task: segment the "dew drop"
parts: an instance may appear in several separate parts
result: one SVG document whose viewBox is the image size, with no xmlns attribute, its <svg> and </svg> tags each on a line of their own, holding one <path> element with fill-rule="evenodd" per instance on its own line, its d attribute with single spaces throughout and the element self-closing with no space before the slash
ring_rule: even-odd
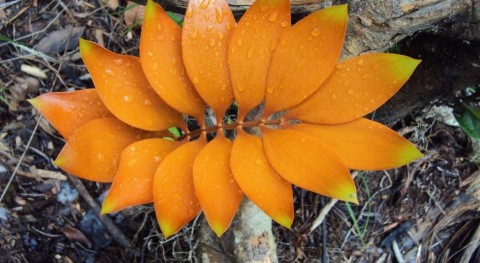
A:
<svg viewBox="0 0 480 263">
<path fill-rule="evenodd" d="M 354 93 L 355 92 L 351 89 L 349 89 L 347 93 L 350 95 L 353 95 Z"/>
<path fill-rule="evenodd" d="M 224 83 L 220 83 L 221 87 L 221 91 L 225 91 L 227 89 L 227 85 Z"/>
<path fill-rule="evenodd" d="M 274 92 L 274 88 L 272 87 L 268 87 L 267 90 L 268 95 L 269 94 L 273 94 Z"/>
<path fill-rule="evenodd" d="M 121 65 L 123 63 L 123 59 L 119 58 L 118 59 L 114 59 L 114 63 L 117 65 Z"/>
<path fill-rule="evenodd" d="M 263 165 L 263 161 L 262 160 L 258 158 L 259 159 L 256 159 L 255 163 L 258 165 Z"/>
<path fill-rule="evenodd" d="M 152 57 L 153 56 L 153 52 L 149 51 L 147 53 L 148 56 Z"/>
<path fill-rule="evenodd" d="M 332 99 L 336 99 L 338 97 L 334 94 L 332 94 L 331 97 Z"/>
<path fill-rule="evenodd" d="M 145 99 L 144 102 L 144 104 L 149 106 L 153 104 L 152 103 L 149 99 Z"/>
<path fill-rule="evenodd" d="M 221 32 L 217 32 L 217 36 L 219 40 L 223 40 L 225 37 L 225 35 Z"/>
<path fill-rule="evenodd" d="M 306 142 L 306 138 L 302 137 L 300 140 L 301 143 L 305 143 Z"/>
<path fill-rule="evenodd" d="M 287 21 L 284 21 L 280 23 L 280 25 L 282 28 L 286 28 L 289 24 Z"/>
<path fill-rule="evenodd" d="M 397 80 L 393 80 L 392 83 L 393 85 L 397 85 L 398 83 L 398 81 Z"/>
<path fill-rule="evenodd" d="M 196 29 L 194 29 L 188 33 L 188 36 L 192 39 L 196 39 L 198 37 L 198 33 Z"/>
<path fill-rule="evenodd" d="M 270 14 L 268 18 L 268 21 L 273 22 L 277 21 L 278 16 L 277 12 L 274 12 Z"/>
<path fill-rule="evenodd" d="M 81 112 L 79 112 L 78 115 L 79 118 L 82 119 L 86 116 Z"/>
<path fill-rule="evenodd" d="M 253 57 L 254 49 L 253 45 L 252 47 L 250 47 L 247 53 L 247 58 L 249 58 L 249 59 Z"/>
<path fill-rule="evenodd" d="M 245 87 L 244 86 L 241 82 L 237 81 L 235 84 L 236 88 L 240 93 L 244 91 L 245 91 Z"/>
<path fill-rule="evenodd" d="M 364 60 L 362 59 L 360 59 L 357 63 L 359 66 L 364 65 Z"/>
<path fill-rule="evenodd" d="M 321 34 L 321 30 L 319 28 L 315 28 L 311 31 L 311 35 L 315 37 L 317 37 Z"/>
<path fill-rule="evenodd" d="M 262 13 L 268 11 L 268 6 L 264 5 L 263 4 L 260 8 L 260 10 Z"/>
<path fill-rule="evenodd" d="M 158 64 L 157 63 L 153 63 L 152 66 L 153 71 L 154 70 L 158 69 Z"/>
<path fill-rule="evenodd" d="M 105 155 L 102 153 L 98 153 L 97 155 L 97 159 L 101 161 L 104 161 L 105 159 Z"/>
<path fill-rule="evenodd" d="M 213 27 L 212 25 L 207 25 L 207 31 L 210 32 L 212 31 Z"/>
<path fill-rule="evenodd" d="M 113 71 L 107 68 L 106 70 L 105 68 L 105 73 L 108 75 L 113 76 L 114 75 Z"/>
<path fill-rule="evenodd" d="M 194 76 L 196 77 L 193 77 L 192 80 L 193 84 L 198 84 L 200 82 L 198 78 L 199 77 Z"/>
<path fill-rule="evenodd" d="M 157 29 L 158 31 L 162 31 L 163 27 L 162 29 L 162 24 L 160 23 L 157 24 Z"/>
<path fill-rule="evenodd" d="M 132 100 L 133 99 L 129 96 L 126 95 L 124 96 L 123 97 L 124 102 L 131 102 Z"/>
<path fill-rule="evenodd" d="M 154 156 L 154 161 L 156 162 L 158 162 L 162 159 L 158 156 Z"/>
<path fill-rule="evenodd" d="M 232 28 L 232 26 L 230 22 L 227 22 L 225 26 L 225 27 L 227 30 L 231 30 Z"/>
<path fill-rule="evenodd" d="M 215 11 L 215 15 L 217 23 L 219 23 L 219 24 L 223 23 L 224 17 L 222 10 L 220 8 L 216 8 Z"/>
<path fill-rule="evenodd" d="M 191 18 L 193 13 L 193 12 L 192 8 L 188 8 L 185 15 L 187 19 L 188 18 Z"/>
<path fill-rule="evenodd" d="M 208 8 L 209 4 L 210 5 L 211 0 L 203 0 L 200 5 L 201 10 L 202 9 L 204 9 Z"/>
<path fill-rule="evenodd" d="M 212 47 L 215 46 L 216 42 L 215 39 L 211 38 L 210 40 L 209 38 L 208 45 Z"/>
</svg>

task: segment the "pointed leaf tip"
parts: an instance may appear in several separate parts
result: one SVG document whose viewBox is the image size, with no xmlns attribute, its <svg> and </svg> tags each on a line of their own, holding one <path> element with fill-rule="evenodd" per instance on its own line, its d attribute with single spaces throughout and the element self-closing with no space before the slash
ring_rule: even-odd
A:
<svg viewBox="0 0 480 263">
<path fill-rule="evenodd" d="M 79 49 L 82 56 L 84 56 L 88 54 L 91 50 L 92 46 L 92 42 L 84 39 L 83 38 L 79 38 Z"/>
<path fill-rule="evenodd" d="M 162 222 L 159 222 L 160 228 L 165 239 L 166 239 L 173 235 L 177 231 L 174 231 L 170 223 L 164 221 L 160 221 Z"/>
<path fill-rule="evenodd" d="M 108 200 L 106 200 L 102 203 L 101 212 L 100 210 L 100 215 L 102 215 L 110 213 L 113 211 L 113 207 L 112 203 Z"/>
<path fill-rule="evenodd" d="M 350 169 L 361 170 L 381 170 L 390 169 L 402 166 L 422 156 L 413 144 L 391 129 L 379 123 L 363 118 L 343 124 L 333 125 L 321 125 L 302 123 L 303 124 L 289 126 L 289 129 L 301 131 L 311 135 L 317 138 L 328 148 L 333 152 L 335 152 Z"/>
<path fill-rule="evenodd" d="M 339 5 L 330 7 L 325 9 L 324 12 L 326 12 L 327 15 L 331 17 L 332 21 L 339 22 L 346 22 L 346 20 L 348 17 L 348 4 L 342 4 L 344 5 Z"/>
<path fill-rule="evenodd" d="M 213 223 L 209 225 L 211 226 L 211 227 L 215 233 L 218 237 L 221 237 L 226 230 L 228 228 L 226 227 L 220 223 Z"/>
<path fill-rule="evenodd" d="M 275 170 L 286 180 L 300 187 L 313 192 L 341 200 L 355 202 L 357 197 L 355 197 L 356 189 L 354 182 L 346 166 L 336 154 L 327 148 L 316 138 L 305 133 L 289 129 L 273 130 L 266 128 L 262 128 L 263 140 L 263 146 L 267 159 Z"/>
</svg>

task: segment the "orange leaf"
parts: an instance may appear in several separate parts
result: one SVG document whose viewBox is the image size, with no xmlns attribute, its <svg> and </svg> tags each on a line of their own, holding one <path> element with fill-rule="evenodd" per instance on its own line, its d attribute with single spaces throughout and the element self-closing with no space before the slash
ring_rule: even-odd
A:
<svg viewBox="0 0 480 263">
<path fill-rule="evenodd" d="M 262 145 L 262 141 L 257 137 L 247 134 L 240 127 L 237 131 L 237 137 L 233 143 L 230 162 L 231 169 L 236 181 L 247 197 L 275 221 L 285 227 L 290 228 L 294 218 L 293 197 L 292 188 L 291 184 L 278 175 L 270 165 L 265 156 Z"/>
<path fill-rule="evenodd" d="M 182 116 L 163 102 L 149 85 L 143 73 L 138 57 L 129 56 L 117 54 L 107 50 L 92 42 L 80 39 L 80 51 L 85 64 L 92 78 L 100 97 L 106 106 L 116 117 L 132 126 L 146 130 L 156 131 L 166 129 L 173 126 L 182 126 Z"/>
<path fill-rule="evenodd" d="M 147 3 L 146 15 L 143 24 L 140 42 L 140 58 L 145 75 L 153 88 L 165 102 L 178 111 L 199 118 L 203 118 L 204 112 L 206 106 L 197 93 L 186 74 L 182 59 L 181 48 L 181 29 L 166 13 L 161 6 L 150 0 Z"/>
<path fill-rule="evenodd" d="M 119 167 L 114 179 L 111 187 L 102 205 L 102 214 L 109 213 L 125 208 L 125 207 L 153 202 L 153 191 L 152 189 L 154 174 L 163 158 L 173 150 L 183 143 L 156 138 L 152 138 L 133 143 L 123 150 L 121 155 Z"/>
<path fill-rule="evenodd" d="M 293 125 L 288 128 L 307 133 L 317 138 L 328 148 L 339 156 L 349 168 L 364 170 L 381 170 L 395 168 L 406 164 L 412 161 L 422 157 L 422 155 L 414 145 L 392 130 L 385 126 L 370 120 L 362 118 L 348 123 L 336 125 L 325 125 L 305 124 Z"/>
<path fill-rule="evenodd" d="M 33 99 L 28 100 L 42 115 L 46 117 L 49 121 L 59 132 L 64 138 L 69 139 L 78 128 L 90 121 L 98 118 L 109 117 L 113 117 L 113 116 L 104 105 L 98 95 L 95 89 L 88 89 L 69 92 L 54 92 L 43 94 Z"/>
<path fill-rule="evenodd" d="M 204 100 L 214 111 L 217 116 L 217 120 L 221 121 L 226 109 L 230 106 L 233 101 L 233 93 L 231 86 L 227 63 L 227 46 L 232 30 L 235 25 L 235 21 L 232 13 L 228 5 L 225 0 L 194 0 L 189 1 L 183 26 L 182 37 L 183 58 L 187 72 L 197 91 Z"/>
<path fill-rule="evenodd" d="M 338 64 L 331 76 L 322 87 L 303 103 L 289 112 L 285 118 L 296 118 L 308 122 L 322 124 L 335 124 L 348 122 L 361 117 L 375 110 L 393 96 L 408 79 L 421 61 L 400 55 L 379 53 L 377 54 L 369 54 L 353 58 Z"/>
<path fill-rule="evenodd" d="M 331 151 L 323 146 L 321 142 L 314 137 L 303 132 L 292 130 L 272 130 L 264 127 L 262 128 L 263 138 L 263 144 L 266 156 L 274 169 L 284 178 L 288 181 L 304 189 L 340 200 L 358 203 L 356 195 L 355 185 L 349 172 L 342 161 Z"/>
<path fill-rule="evenodd" d="M 217 136 L 214 140 L 210 141 L 199 153 L 195 159 L 193 167 L 193 179 L 197 196 L 209 224 L 219 238 L 228 228 L 243 198 L 243 194 L 231 174 L 229 162 L 232 143 L 223 136 Z"/>
<path fill-rule="evenodd" d="M 230 40 L 228 58 L 230 73 L 236 101 L 239 107 L 239 120 L 243 120 L 244 117 L 249 111 L 262 102 L 265 96 L 266 84 L 266 79 L 273 51 L 276 47 L 279 38 L 284 29 L 290 26 L 290 0 L 256 0 L 242 17 L 239 23 L 234 31 Z"/>
<path fill-rule="evenodd" d="M 347 5 L 340 5 L 317 11 L 303 19 L 290 28 L 285 31 L 273 55 L 268 77 L 267 82 L 266 105 L 266 114 L 287 109 L 300 103 L 313 93 L 327 78 L 334 68 L 340 54 L 347 24 Z"/>
<path fill-rule="evenodd" d="M 195 158 L 200 150 L 205 146 L 206 142 L 205 138 L 201 138 L 178 147 L 165 157 L 155 173 L 153 185 L 153 194 L 156 216 L 163 234 L 166 238 L 179 231 L 182 227 L 196 216 L 200 210 L 200 206 L 194 190 L 192 166 Z"/>
<path fill-rule="evenodd" d="M 124 148 L 135 141 L 151 136 L 150 133 L 136 129 L 126 125 L 118 120 L 113 118 L 104 118 L 91 121 L 84 125 L 70 138 L 61 151 L 54 163 L 57 166 L 61 168 L 65 171 L 84 179 L 99 182 L 112 182 L 116 173 L 120 159 L 120 155 Z"/>
</svg>

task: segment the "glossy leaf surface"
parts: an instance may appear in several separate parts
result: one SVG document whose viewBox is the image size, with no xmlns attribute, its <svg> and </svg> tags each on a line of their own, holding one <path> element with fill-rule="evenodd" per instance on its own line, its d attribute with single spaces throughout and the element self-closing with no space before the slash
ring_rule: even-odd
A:
<svg viewBox="0 0 480 263">
<path fill-rule="evenodd" d="M 169 107 L 166 103 L 162 101 L 148 83 L 145 77 L 138 57 L 129 56 L 117 54 L 103 48 L 92 42 L 80 39 L 80 52 L 95 85 L 97 91 L 100 97 L 108 109 L 119 119 L 132 126 L 146 130 L 157 131 L 166 129 L 172 126 L 178 126 L 182 121 L 181 114 Z"/>
<path fill-rule="evenodd" d="M 347 21 L 347 5 L 339 5 L 317 11 L 306 17 L 298 22 L 284 33 L 273 55 L 267 81 L 266 104 L 266 113 L 269 114 L 290 108 L 298 104 L 304 100 L 320 87 L 330 74 L 338 60 L 342 46 L 346 29 Z"/>
<path fill-rule="evenodd" d="M 217 236 L 221 236 L 228 228 L 243 198 L 243 194 L 239 187 L 235 181 L 230 169 L 230 155 L 232 143 L 223 136 L 218 136 L 208 143 L 199 153 L 195 159 L 193 167 L 193 178 L 196 194 L 209 224 Z"/>
<path fill-rule="evenodd" d="M 95 89 L 86 89 L 70 92 L 54 92 L 43 94 L 29 101 L 42 115 L 46 117 L 51 124 L 57 129 L 62 136 L 68 140 L 73 134 L 79 128 L 90 121 L 98 118 L 113 117 L 99 97 Z"/>
<path fill-rule="evenodd" d="M 266 82 L 271 59 L 273 52 L 277 46 L 278 40 L 284 30 L 290 27 L 290 0 L 257 0 L 250 7 L 242 17 L 235 30 L 232 35 L 229 46 L 228 61 L 229 69 L 236 101 L 239 107 L 239 119 L 242 120 L 245 115 L 252 109 L 263 101 L 265 97 L 266 86 Z"/>
<path fill-rule="evenodd" d="M 313 136 L 320 140 L 323 144 L 343 160 L 348 168 L 363 170 L 377 170 L 390 169 L 402 166 L 423 156 L 414 145 L 394 131 L 385 126 L 370 120 L 362 118 L 345 124 L 333 125 L 302 124 L 289 126 L 293 129 L 304 132 Z"/>
<path fill-rule="evenodd" d="M 224 113 L 233 101 L 233 96 L 227 63 L 227 57 L 228 41 L 235 25 L 235 21 L 232 13 L 228 5 L 225 0 L 193 0 L 188 3 L 182 34 L 182 44 L 183 58 L 187 72 L 196 89 L 205 102 L 214 110 L 218 120 L 221 120 Z"/>
<path fill-rule="evenodd" d="M 166 238 L 177 232 L 200 212 L 200 205 L 196 196 L 193 181 L 193 175 L 192 168 L 195 158 L 206 143 L 206 139 L 199 139 L 185 144 L 177 148 L 165 157 L 155 173 L 153 184 L 153 193 L 155 212 L 161 229 L 163 234 Z"/>
<path fill-rule="evenodd" d="M 292 130 L 274 130 L 263 127 L 263 144 L 266 156 L 274 169 L 286 180 L 300 187 L 313 192 L 340 200 L 358 203 L 356 195 L 355 185 L 349 172 L 345 165 L 335 154 L 335 153 L 324 147 L 322 143 L 314 137 L 303 132 Z"/>
<path fill-rule="evenodd" d="M 334 124 L 343 123 L 357 119 L 375 110 L 383 104 L 397 92 L 409 78 L 420 61 L 415 59 L 400 55 L 378 53 L 380 54 L 369 54 L 353 58 L 338 64 L 331 76 L 322 86 L 317 92 L 300 105 L 289 112 L 285 118 L 294 118 L 313 123 L 324 124 Z"/>
<path fill-rule="evenodd" d="M 233 144 L 230 162 L 231 169 L 235 179 L 246 196 L 275 221 L 285 227 L 290 228 L 293 221 L 293 194 L 291 184 L 277 174 L 270 164 L 265 156 L 261 139 L 246 133 L 242 129 L 237 129 L 237 137 Z"/>
<path fill-rule="evenodd" d="M 112 182 L 117 171 L 120 160 L 120 156 L 122 152 L 127 146 L 135 141 L 149 137 L 151 134 L 147 132 L 133 128 L 114 118 L 103 118 L 91 121 L 84 125 L 72 136 L 68 140 L 55 161 L 54 164 L 64 170 L 81 178 L 97 182 Z"/>
<path fill-rule="evenodd" d="M 206 105 L 201 99 L 194 88 L 186 74 L 182 59 L 181 40 L 181 29 L 168 15 L 161 6 L 150 0 L 147 4 L 145 16 L 143 23 L 140 44 L 140 56 L 142 67 L 146 77 L 153 88 L 166 103 L 178 111 L 198 118 L 203 116 Z"/>
<path fill-rule="evenodd" d="M 153 181 L 154 175 L 160 163 L 167 154 L 168 154 L 183 143 L 156 138 L 152 138 L 133 143 L 124 149 L 121 155 L 119 167 L 109 191 L 102 205 L 102 213 L 110 213 L 130 206 L 144 204 L 153 202 Z"/>
</svg>

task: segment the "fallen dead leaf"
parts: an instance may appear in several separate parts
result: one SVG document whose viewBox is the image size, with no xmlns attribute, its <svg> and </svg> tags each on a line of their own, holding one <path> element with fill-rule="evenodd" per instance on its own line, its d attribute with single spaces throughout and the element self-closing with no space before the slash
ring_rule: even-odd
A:
<svg viewBox="0 0 480 263">
<path fill-rule="evenodd" d="M 63 180 L 67 180 L 67 177 L 63 174 L 59 172 L 52 171 L 41 169 L 35 169 L 36 175 L 44 179 L 48 179 Z"/>
<path fill-rule="evenodd" d="M 97 44 L 103 47 L 105 47 L 103 35 L 104 33 L 104 31 L 100 29 L 95 29 L 94 31 L 94 35 L 97 40 Z"/>
<path fill-rule="evenodd" d="M 85 245 L 89 248 L 91 248 L 91 243 L 83 233 L 79 230 L 75 228 L 67 226 L 68 227 L 63 228 L 62 231 L 67 238 L 71 241 L 78 242 Z"/>
<path fill-rule="evenodd" d="M 36 45 L 34 49 L 45 54 L 49 55 L 53 55 L 58 53 L 62 53 L 68 50 L 72 50 L 78 47 L 78 40 L 85 30 L 85 27 L 77 27 L 67 26 L 63 29 L 57 30 L 52 32 L 47 35 Z"/>
<path fill-rule="evenodd" d="M 118 8 L 119 6 L 119 0 L 104 0 L 100 1 L 105 5 L 111 9 L 113 9 L 113 10 Z"/>
<path fill-rule="evenodd" d="M 21 71 L 30 75 L 43 79 L 47 79 L 47 76 L 45 72 L 39 68 L 38 67 L 24 64 L 22 64 L 21 67 Z"/>
<path fill-rule="evenodd" d="M 132 2 L 129 1 L 127 6 L 127 10 L 124 15 L 125 24 L 126 24 L 128 28 L 137 29 L 142 25 L 142 21 L 145 13 L 145 6 Z"/>
</svg>

